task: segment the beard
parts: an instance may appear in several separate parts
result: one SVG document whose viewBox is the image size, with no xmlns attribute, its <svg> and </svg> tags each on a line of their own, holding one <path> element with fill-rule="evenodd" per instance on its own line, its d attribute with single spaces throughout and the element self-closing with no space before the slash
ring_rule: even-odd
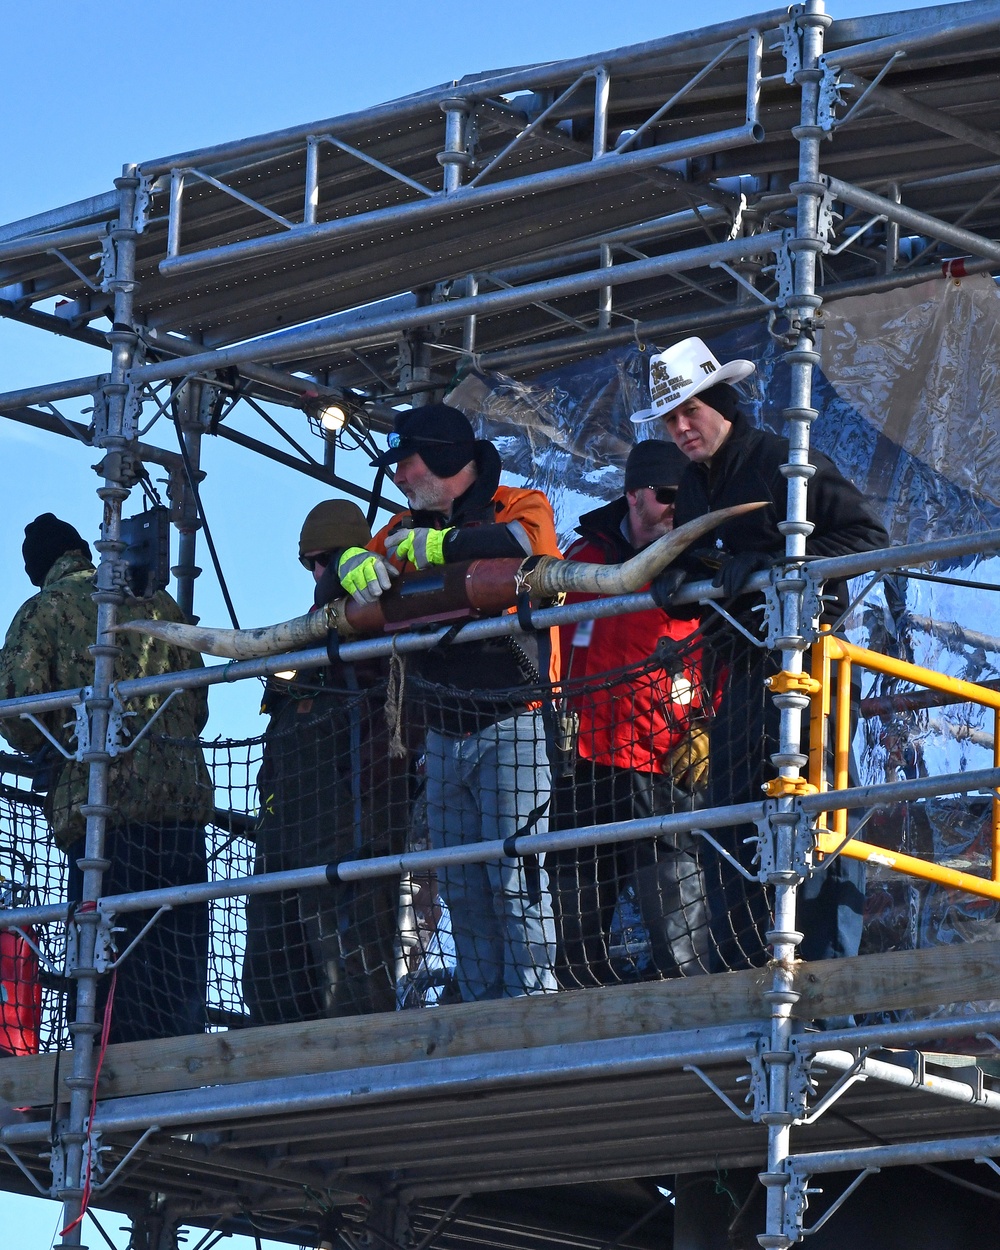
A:
<svg viewBox="0 0 1000 1250">
<path fill-rule="evenodd" d="M 672 531 L 673 527 L 673 507 L 664 512 L 664 507 L 656 502 L 646 492 L 642 492 L 636 498 L 635 511 L 638 520 L 649 536 L 660 537 Z"/>
<path fill-rule="evenodd" d="M 443 488 L 443 483 L 426 481 L 401 488 L 411 510 L 435 512 L 447 512 L 453 499 Z"/>
</svg>

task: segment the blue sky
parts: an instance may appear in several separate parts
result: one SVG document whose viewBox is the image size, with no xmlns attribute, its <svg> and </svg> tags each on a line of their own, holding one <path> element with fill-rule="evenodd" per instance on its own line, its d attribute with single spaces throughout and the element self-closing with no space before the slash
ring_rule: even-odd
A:
<svg viewBox="0 0 1000 1250">
<path fill-rule="evenodd" d="M 18 5 L 2 4 L 5 49 L 0 137 L 0 223 L 110 189 L 121 165 L 348 112 L 474 72 L 575 56 L 653 39 L 688 28 L 690 18 L 705 26 L 751 11 L 728 0 L 705 0 L 693 10 L 673 5 L 582 0 L 519 5 L 424 0 L 420 5 L 389 0 L 367 5 L 329 0 L 209 0 L 109 5 L 95 0 L 50 0 Z M 242 624 L 255 625 L 303 612 L 311 596 L 309 578 L 295 561 L 297 533 L 305 512 L 329 492 L 288 470 L 257 464 L 245 450 L 209 441 L 205 454 L 205 505 Z M 0 419 L 0 487 L 5 525 L 0 532 L 0 624 L 5 625 L 32 591 L 19 556 L 24 524 L 42 511 L 55 510 L 93 541 L 99 518 L 94 450 Z M 106 369 L 106 354 L 0 321 L 0 391 L 98 372 Z M 55 1208 L 0 1194 L 0 1213 L 7 1243 L 21 1250 L 48 1250 L 57 1219 Z M 213 732 L 256 734 L 258 689 L 246 682 L 240 690 L 213 691 Z M 226 615 L 203 549 L 197 609 L 206 623 L 225 624 Z M 928 6 L 849 0 L 828 6 L 836 17 Z M 78 418 L 79 406 L 69 401 L 61 411 Z M 104 1244 L 90 1228 L 88 1244 Z M 110 1232 L 121 1221 L 103 1221 Z M 351 466 L 363 475 L 364 460 Z"/>
</svg>

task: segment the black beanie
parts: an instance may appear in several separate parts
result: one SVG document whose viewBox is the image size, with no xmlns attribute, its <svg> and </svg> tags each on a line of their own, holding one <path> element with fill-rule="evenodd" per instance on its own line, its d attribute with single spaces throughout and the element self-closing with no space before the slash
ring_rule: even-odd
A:
<svg viewBox="0 0 1000 1250">
<path fill-rule="evenodd" d="M 50 512 L 41 515 L 27 525 L 22 550 L 26 573 L 33 585 L 41 587 L 54 563 L 63 555 L 71 551 L 83 552 L 89 562 L 92 558 L 90 546 L 72 526 Z"/>
<path fill-rule="evenodd" d="M 718 383 L 697 393 L 698 399 L 721 414 L 728 421 L 732 422 L 739 408 L 740 398 L 735 388 L 727 383 Z"/>
<path fill-rule="evenodd" d="M 647 486 L 658 487 L 677 487 L 688 462 L 687 457 L 670 441 L 654 439 L 648 439 L 633 446 L 626 462 L 624 480 L 624 491 L 635 491 Z"/>
</svg>

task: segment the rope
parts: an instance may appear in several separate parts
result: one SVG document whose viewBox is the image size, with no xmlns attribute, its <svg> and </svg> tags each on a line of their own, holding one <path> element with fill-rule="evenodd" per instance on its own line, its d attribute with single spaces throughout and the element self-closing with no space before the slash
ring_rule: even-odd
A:
<svg viewBox="0 0 1000 1250">
<path fill-rule="evenodd" d="M 402 726 L 406 676 L 403 656 L 398 653 L 394 639 L 391 653 L 385 703 L 385 714 L 387 726 L 390 732 L 389 753 L 391 758 L 400 759 L 407 757 L 407 749 L 402 736 Z"/>
</svg>

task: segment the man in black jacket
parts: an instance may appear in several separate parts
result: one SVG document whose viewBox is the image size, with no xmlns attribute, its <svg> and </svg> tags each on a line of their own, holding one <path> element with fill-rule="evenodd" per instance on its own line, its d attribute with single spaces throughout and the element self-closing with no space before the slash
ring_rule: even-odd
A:
<svg viewBox="0 0 1000 1250">
<path fill-rule="evenodd" d="M 635 423 L 660 418 L 668 435 L 691 462 L 680 482 L 674 518 L 677 527 L 710 511 L 740 503 L 764 500 L 768 507 L 717 527 L 713 549 L 690 555 L 687 572 L 701 578 L 713 572 L 727 599 L 738 595 L 750 575 L 777 562 L 785 553 L 785 539 L 779 528 L 787 513 L 787 481 L 780 468 L 790 460 L 788 439 L 751 426 L 738 407 L 740 397 L 731 384 L 750 376 L 755 365 L 742 359 L 721 364 L 699 338 L 689 338 L 653 358 L 650 367 L 651 409 L 633 416 Z M 779 750 L 779 714 L 763 682 L 779 668 L 780 658 L 737 635 L 726 645 L 727 674 L 723 700 L 711 731 L 709 807 L 758 800 L 771 756 Z M 808 459 L 814 470 L 807 487 L 807 556 L 835 556 L 888 546 L 888 535 L 859 492 L 824 454 L 811 450 Z M 864 865 L 839 856 L 804 883 L 799 896 L 799 926 L 805 934 L 801 955 L 814 959 L 856 954 L 860 943 L 864 895 Z M 718 863 L 715 871 L 706 863 L 717 965 L 732 968 L 766 962 L 770 913 L 762 888 L 744 880 L 723 858 L 711 855 Z M 726 831 L 725 847 L 750 867 L 746 838 L 754 839 L 754 828 L 745 826 Z M 846 582 L 827 585 L 829 622 L 840 616 L 848 603 Z M 736 615 L 745 617 L 746 598 L 736 602 Z"/>
<path fill-rule="evenodd" d="M 379 664 L 356 666 L 338 661 L 327 668 L 268 678 L 261 711 L 269 717 L 257 782 L 260 804 L 255 837 L 255 875 L 402 851 L 407 813 L 405 776 L 388 751 Z M 394 974 L 397 899 L 396 880 L 391 878 L 251 895 L 246 905 L 247 935 L 242 981 L 251 1024 L 262 1025 L 394 1010 L 396 1004 Z M 369 524 L 355 503 L 345 500 L 325 500 L 308 512 L 299 537 L 299 560 L 318 583 L 336 550 L 370 540 Z"/>
</svg>

